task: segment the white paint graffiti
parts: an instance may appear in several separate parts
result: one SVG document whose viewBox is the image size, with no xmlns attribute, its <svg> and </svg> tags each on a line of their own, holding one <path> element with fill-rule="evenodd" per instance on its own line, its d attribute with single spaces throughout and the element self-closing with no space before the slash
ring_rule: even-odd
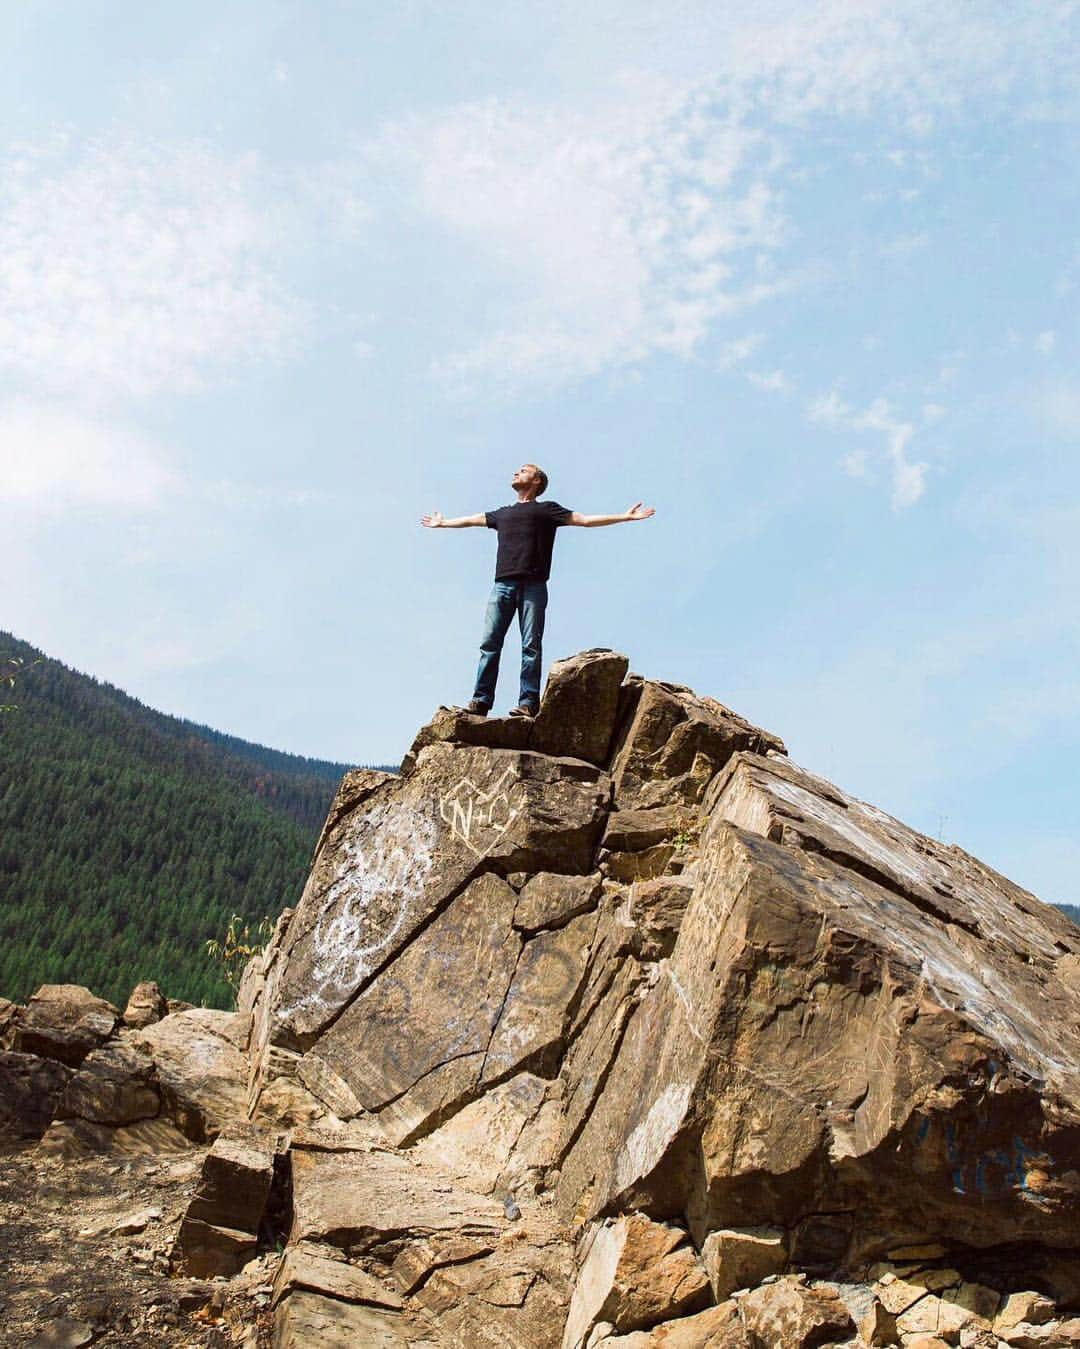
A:
<svg viewBox="0 0 1080 1349">
<path fill-rule="evenodd" d="M 486 788 L 478 785 L 468 778 L 462 779 L 439 800 L 440 817 L 450 826 L 452 834 L 479 857 L 486 856 L 510 827 L 523 809 L 524 786 L 511 767 L 507 767 L 491 786 Z"/>
<path fill-rule="evenodd" d="M 308 990 L 294 1002 L 277 1010 L 284 1020 L 309 1010 L 333 1012 L 378 964 L 380 956 L 390 948 L 422 895 L 427 875 L 435 864 L 436 824 L 430 813 L 405 802 L 396 801 L 374 806 L 364 819 L 362 831 L 344 838 L 337 848 L 334 879 L 318 901 L 319 915 L 309 938 L 312 957 Z"/>
</svg>

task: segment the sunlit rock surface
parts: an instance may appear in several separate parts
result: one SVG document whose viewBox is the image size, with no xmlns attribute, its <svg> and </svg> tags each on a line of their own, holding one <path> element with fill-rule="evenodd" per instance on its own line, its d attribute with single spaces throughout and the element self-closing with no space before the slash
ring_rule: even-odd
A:
<svg viewBox="0 0 1080 1349">
<path fill-rule="evenodd" d="M 131 1032 L 69 990 L 2 1013 L 6 1071 L 19 1092 L 11 1129 L 47 1134 L 43 1147 L 121 1147 L 152 1128 L 231 1157 L 230 1120 L 263 1130 L 258 1175 L 265 1213 L 207 1218 L 195 1202 L 186 1228 L 199 1272 L 226 1272 L 274 1239 L 286 1246 L 271 1305 L 277 1343 L 521 1346 L 824 1344 L 935 1333 L 972 1344 L 1019 1304 L 1039 1308 L 1041 1343 L 1072 1333 L 1065 1317 L 1080 1306 L 1080 928 L 959 849 L 928 838 L 790 762 L 780 740 L 707 696 L 628 673 L 625 656 L 594 650 L 555 665 L 536 722 L 476 718 L 447 707 L 419 732 L 398 775 L 359 769 L 347 775 L 327 818 L 304 893 L 244 975 L 237 1014 L 184 1012 Z"/>
</svg>

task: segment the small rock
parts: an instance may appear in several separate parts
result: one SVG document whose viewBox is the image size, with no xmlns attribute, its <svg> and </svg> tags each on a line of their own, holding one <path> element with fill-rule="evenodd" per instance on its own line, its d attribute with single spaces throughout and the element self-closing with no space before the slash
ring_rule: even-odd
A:
<svg viewBox="0 0 1080 1349">
<path fill-rule="evenodd" d="M 870 1310 L 859 1322 L 859 1333 L 864 1343 L 871 1346 L 893 1345 L 897 1340 L 896 1317 L 879 1302 L 875 1301 Z"/>
<path fill-rule="evenodd" d="M 91 1343 L 95 1333 L 93 1327 L 85 1322 L 66 1318 L 57 1318 L 25 1344 L 25 1349 L 79 1349 Z"/>
<path fill-rule="evenodd" d="M 1038 1292 L 1028 1290 L 1011 1294 L 1006 1299 L 994 1321 L 993 1329 L 1000 1335 L 1006 1330 L 1023 1323 L 1044 1324 L 1054 1318 L 1055 1310 L 1053 1302 Z"/>
<path fill-rule="evenodd" d="M 756 1287 L 768 1278 L 780 1275 L 787 1261 L 784 1232 L 767 1227 L 737 1228 L 710 1232 L 701 1247 L 701 1259 L 718 1303 L 722 1302 L 738 1289 Z"/>
<path fill-rule="evenodd" d="M 521 1211 L 514 1199 L 513 1195 L 507 1195 L 503 1202 L 503 1210 L 506 1217 L 509 1221 L 515 1221 L 521 1218 Z"/>
</svg>

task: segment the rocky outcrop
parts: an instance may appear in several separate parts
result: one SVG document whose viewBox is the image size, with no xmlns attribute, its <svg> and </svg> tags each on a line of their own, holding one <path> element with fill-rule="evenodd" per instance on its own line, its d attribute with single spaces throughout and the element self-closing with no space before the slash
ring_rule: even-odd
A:
<svg viewBox="0 0 1080 1349">
<path fill-rule="evenodd" d="M 229 1274 L 277 1233 L 287 1243 L 272 1297 L 276 1342 L 548 1347 L 851 1344 L 1064 1343 L 1080 1301 L 1080 928 L 959 849 L 925 837 L 789 761 L 781 741 L 707 696 L 628 673 L 624 656 L 596 650 L 555 665 L 535 722 L 477 718 L 445 708 L 417 736 L 398 775 L 359 769 L 344 779 L 321 835 L 304 894 L 245 973 L 237 1014 L 183 1011 L 136 1029 L 110 1030 L 52 1083 L 56 1130 L 109 1131 L 113 1140 L 151 1126 L 171 1128 L 189 1148 L 212 1149 L 172 1251 L 178 1269 Z M 232 1132 L 247 1119 L 262 1127 L 262 1144 Z"/>
</svg>

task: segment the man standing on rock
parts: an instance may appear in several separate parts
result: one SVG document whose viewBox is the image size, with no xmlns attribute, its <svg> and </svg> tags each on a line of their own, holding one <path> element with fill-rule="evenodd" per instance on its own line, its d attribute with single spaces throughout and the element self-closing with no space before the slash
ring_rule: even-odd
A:
<svg viewBox="0 0 1080 1349">
<path fill-rule="evenodd" d="M 521 664 L 519 705 L 511 709 L 510 716 L 535 717 L 540 707 L 541 648 L 555 530 L 562 525 L 593 527 L 649 519 L 656 511 L 638 502 L 624 513 L 586 516 L 549 501 L 538 501 L 548 484 L 547 474 L 535 464 L 525 464 L 514 474 L 511 485 L 518 497 L 512 505 L 475 515 L 446 520 L 439 512 L 423 516 L 420 523 L 429 528 L 487 527 L 497 530 L 498 546 L 494 586 L 488 603 L 474 694 L 465 710 L 476 715 L 486 716 L 493 704 L 502 646 L 513 616 L 517 614 L 521 637 Z"/>
</svg>

